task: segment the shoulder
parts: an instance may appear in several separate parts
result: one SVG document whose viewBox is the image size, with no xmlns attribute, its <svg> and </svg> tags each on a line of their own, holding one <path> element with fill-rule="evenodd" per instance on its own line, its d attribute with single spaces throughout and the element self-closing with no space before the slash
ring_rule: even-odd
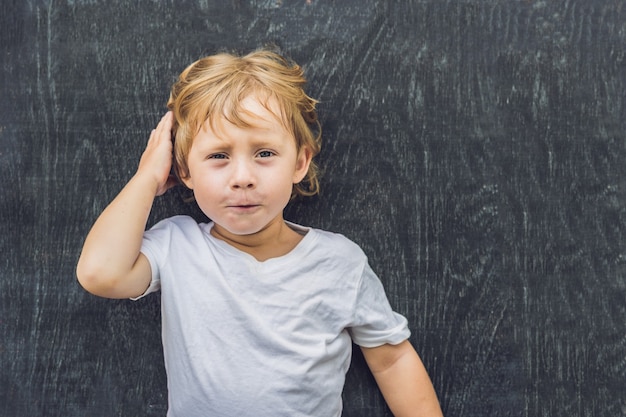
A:
<svg viewBox="0 0 626 417">
<path fill-rule="evenodd" d="M 338 247 L 342 248 L 346 250 L 353 251 L 362 252 L 361 247 L 353 241 L 351 239 L 340 233 L 319 229 L 310 229 L 316 233 L 319 239 L 325 243 L 334 245 Z"/>
<path fill-rule="evenodd" d="M 204 230 L 207 226 L 207 224 L 197 222 L 192 217 L 184 215 L 178 215 L 159 221 L 144 233 L 144 241 L 165 242 L 174 240 L 178 242 L 188 241 L 192 242 L 198 239 L 203 239 L 204 234 Z"/>
<path fill-rule="evenodd" d="M 153 233 L 161 233 L 165 232 L 174 233 L 179 232 L 189 234 L 200 232 L 207 226 L 205 223 L 199 223 L 194 219 L 187 215 L 177 215 L 162 220 L 153 225 L 146 233 L 148 234 Z"/>
<path fill-rule="evenodd" d="M 334 232 L 318 229 L 310 229 L 310 233 L 314 233 L 315 249 L 333 258 L 340 258 L 349 263 L 355 263 L 362 264 L 367 262 L 367 258 L 366 255 L 359 245 L 347 237 L 342 234 Z"/>
<path fill-rule="evenodd" d="M 198 228 L 199 224 L 191 217 L 187 215 L 177 215 L 159 221 L 153 226 L 149 229 L 168 229 L 176 228 L 180 229 L 191 228 Z"/>
<path fill-rule="evenodd" d="M 173 262 L 177 262 L 181 259 L 196 256 L 207 248 L 206 239 L 208 225 L 205 223 L 199 223 L 190 216 L 179 215 L 164 219 L 158 222 L 148 230 L 144 232 L 142 241 L 141 252 L 151 260 L 158 260 L 164 263 Z"/>
</svg>

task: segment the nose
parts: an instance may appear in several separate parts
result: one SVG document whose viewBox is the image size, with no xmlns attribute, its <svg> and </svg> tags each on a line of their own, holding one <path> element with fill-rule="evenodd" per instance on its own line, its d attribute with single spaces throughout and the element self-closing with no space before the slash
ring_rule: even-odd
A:
<svg viewBox="0 0 626 417">
<path fill-rule="evenodd" d="M 251 162 L 243 160 L 238 160 L 233 163 L 233 170 L 231 178 L 231 187 L 235 189 L 251 189 L 255 188 L 257 182 L 255 172 Z"/>
</svg>

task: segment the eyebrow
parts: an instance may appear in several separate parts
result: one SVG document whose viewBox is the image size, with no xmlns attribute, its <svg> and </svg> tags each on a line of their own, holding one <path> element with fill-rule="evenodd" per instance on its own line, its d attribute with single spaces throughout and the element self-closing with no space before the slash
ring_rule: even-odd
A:
<svg viewBox="0 0 626 417">
<path fill-rule="evenodd" d="M 272 140 L 279 135 L 267 135 L 267 137 L 259 137 L 253 134 L 252 134 L 245 138 L 247 145 L 253 148 L 268 148 L 275 149 L 284 146 L 286 142 L 284 141 L 292 141 L 295 145 L 295 139 L 286 134 L 281 135 L 281 139 Z M 209 152 L 230 151 L 234 146 L 230 141 L 222 139 L 221 137 L 216 135 L 196 143 L 197 149 L 202 152 Z"/>
</svg>

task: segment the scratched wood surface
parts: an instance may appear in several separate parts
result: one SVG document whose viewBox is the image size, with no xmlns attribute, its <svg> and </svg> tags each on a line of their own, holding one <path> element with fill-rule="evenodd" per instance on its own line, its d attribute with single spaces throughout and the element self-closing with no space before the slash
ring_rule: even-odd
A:
<svg viewBox="0 0 626 417">
<path fill-rule="evenodd" d="M 83 238 L 94 219 L 132 175 L 150 130 L 163 112 L 169 85 L 184 66 L 204 54 L 224 49 L 246 51 L 270 42 L 277 45 L 307 69 L 310 94 L 319 99 L 324 132 L 322 195 L 288 208 L 290 220 L 343 233 L 363 246 L 383 282 L 393 307 L 409 318 L 413 342 L 429 370 L 446 416 L 626 416 L 626 106 L 626 7 L 621 0 L 485 1 L 290 0 L 240 1 L 39 1 L 3 0 L 0 6 L 0 338 L 0 416 L 164 416 L 167 400 L 161 348 L 158 295 L 137 302 L 96 299 L 80 289 L 73 276 Z M 357 351 L 345 390 L 345 416 L 390 416 Z M 196 208 L 181 202 L 182 190 L 173 190 L 156 203 L 151 221 L 185 212 L 200 217 Z"/>
</svg>

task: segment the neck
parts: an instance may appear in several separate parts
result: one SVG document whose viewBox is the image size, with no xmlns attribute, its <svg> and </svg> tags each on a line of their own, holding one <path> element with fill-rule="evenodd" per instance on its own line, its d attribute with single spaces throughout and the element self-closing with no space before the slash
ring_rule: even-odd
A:
<svg viewBox="0 0 626 417">
<path fill-rule="evenodd" d="M 211 229 L 211 234 L 216 238 L 222 240 L 241 251 L 251 255 L 261 262 L 271 258 L 282 256 L 290 252 L 301 240 L 302 236 L 290 228 L 285 222 L 282 216 L 278 216 L 262 229 L 255 233 L 247 235 L 236 235 L 229 232 L 217 224 Z"/>
</svg>

